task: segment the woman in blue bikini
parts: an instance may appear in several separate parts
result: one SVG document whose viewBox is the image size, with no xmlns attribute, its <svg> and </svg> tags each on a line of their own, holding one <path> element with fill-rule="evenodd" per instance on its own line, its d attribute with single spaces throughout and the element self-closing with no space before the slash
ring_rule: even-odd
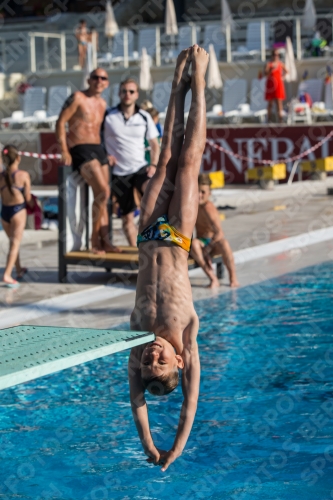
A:
<svg viewBox="0 0 333 500">
<path fill-rule="evenodd" d="M 2 226 L 8 237 L 10 243 L 6 266 L 3 276 L 3 281 L 6 287 L 14 288 L 19 286 L 19 282 L 11 277 L 14 264 L 16 268 L 17 279 L 21 279 L 28 269 L 21 267 L 19 256 L 19 248 L 26 222 L 27 215 L 26 204 L 31 205 L 33 204 L 30 191 L 30 177 L 28 173 L 19 169 L 19 165 L 21 159 L 17 149 L 13 145 L 8 145 L 3 147 L 2 156 L 3 170 L 0 174 L 0 190 L 2 206 L 1 211 Z"/>
</svg>

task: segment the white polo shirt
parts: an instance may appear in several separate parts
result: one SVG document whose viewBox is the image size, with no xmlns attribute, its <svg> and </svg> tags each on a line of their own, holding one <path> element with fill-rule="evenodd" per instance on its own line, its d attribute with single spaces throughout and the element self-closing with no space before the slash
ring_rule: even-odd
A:
<svg viewBox="0 0 333 500">
<path fill-rule="evenodd" d="M 149 113 L 136 106 L 136 111 L 127 121 L 121 110 L 120 105 L 119 106 L 107 109 L 102 126 L 102 139 L 108 155 L 113 155 L 117 161 L 113 168 L 113 174 L 121 176 L 130 175 L 140 170 L 143 166 L 147 165 L 145 158 L 145 139 L 150 140 L 158 137 L 159 134 L 155 124 Z"/>
</svg>

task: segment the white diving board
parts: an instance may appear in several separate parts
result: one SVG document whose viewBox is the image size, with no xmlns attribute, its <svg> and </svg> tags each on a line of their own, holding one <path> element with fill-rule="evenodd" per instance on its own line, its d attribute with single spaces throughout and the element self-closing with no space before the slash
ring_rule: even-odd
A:
<svg viewBox="0 0 333 500">
<path fill-rule="evenodd" d="M 123 331 L 77 328 L 33 326 L 24 325 L 0 330 L 0 390 L 22 383 L 111 354 L 143 344 L 156 340 L 155 335 L 150 332 Z"/>
</svg>

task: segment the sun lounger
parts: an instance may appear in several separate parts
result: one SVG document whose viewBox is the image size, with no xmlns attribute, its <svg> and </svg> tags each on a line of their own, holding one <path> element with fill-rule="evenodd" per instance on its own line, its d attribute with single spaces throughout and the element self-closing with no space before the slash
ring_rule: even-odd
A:
<svg viewBox="0 0 333 500">
<path fill-rule="evenodd" d="M 209 24 L 205 25 L 204 36 L 204 40 L 203 45 L 206 51 L 209 51 L 209 44 L 213 44 L 216 55 L 218 60 L 220 60 L 221 52 L 226 50 L 226 46 L 225 35 L 222 31 L 221 22 L 216 24 Z"/>
<path fill-rule="evenodd" d="M 113 64 L 119 64 L 124 62 L 124 30 L 120 30 L 114 37 L 112 41 L 112 52 L 110 53 L 100 54 L 97 59 L 98 66 L 99 65 L 105 66 L 103 65 L 109 66 Z M 128 58 L 129 62 L 138 60 L 138 54 L 134 50 L 134 34 L 132 30 L 128 29 L 127 31 L 128 45 Z"/>
<path fill-rule="evenodd" d="M 145 28 L 139 30 L 138 45 L 138 51 L 141 55 L 143 47 L 147 49 L 147 54 L 154 58 L 156 51 L 156 28 Z"/>
<path fill-rule="evenodd" d="M 228 121 L 237 122 L 238 120 L 238 110 L 239 106 L 245 104 L 247 99 L 247 81 L 244 79 L 230 79 L 224 81 L 222 103 L 223 115 Z"/>
<path fill-rule="evenodd" d="M 262 123 L 265 119 L 267 114 L 267 103 L 264 98 L 265 94 L 266 77 L 261 79 L 253 79 L 251 83 L 250 98 L 250 104 L 240 104 L 237 111 L 233 115 L 235 122 L 241 122 L 244 120 L 258 121 Z"/>
<path fill-rule="evenodd" d="M 2 126 L 12 128 L 16 125 L 21 125 L 28 128 L 30 125 L 34 125 L 35 122 L 34 117 L 34 113 L 37 111 L 41 111 L 45 110 L 46 87 L 32 87 L 27 89 L 24 95 L 23 102 L 23 110 L 20 112 L 17 111 L 12 113 L 12 116 L 1 120 Z"/>
<path fill-rule="evenodd" d="M 232 51 L 232 56 L 234 59 L 238 58 L 255 57 L 259 57 L 261 53 L 261 22 L 249 22 L 247 25 L 246 42 L 246 46 L 242 46 L 238 47 L 237 51 Z M 265 50 L 269 48 L 270 23 L 265 22 L 264 26 L 265 32 L 264 42 L 265 46 Z"/>
<path fill-rule="evenodd" d="M 71 87 L 63 85 L 59 85 L 57 86 L 51 86 L 48 92 L 48 104 L 47 111 L 42 110 L 38 110 L 34 112 L 33 117 L 32 124 L 36 126 L 41 123 L 47 123 L 51 128 L 55 128 L 55 124 L 61 111 L 62 107 L 64 103 L 71 93 Z"/>
<path fill-rule="evenodd" d="M 83 363 L 155 340 L 155 335 L 151 332 L 123 331 L 92 329 L 21 325 L 14 327 L 0 330 L 0 390 L 20 384 Z"/>
<path fill-rule="evenodd" d="M 323 84 L 323 80 L 321 79 L 307 79 L 309 80 L 305 80 L 301 81 L 298 87 L 298 91 L 297 95 L 299 96 L 304 93 L 306 93 L 310 95 L 312 102 L 318 102 L 322 100 Z"/>
<path fill-rule="evenodd" d="M 200 35 L 200 27 L 195 25 L 194 30 L 194 41 L 193 38 L 193 26 L 181 26 L 177 36 L 178 40 L 177 45 L 177 49 L 169 49 L 163 50 L 162 54 L 162 58 L 166 63 L 170 63 L 175 61 L 179 53 L 183 50 L 189 47 L 195 43 L 199 41 Z"/>
</svg>

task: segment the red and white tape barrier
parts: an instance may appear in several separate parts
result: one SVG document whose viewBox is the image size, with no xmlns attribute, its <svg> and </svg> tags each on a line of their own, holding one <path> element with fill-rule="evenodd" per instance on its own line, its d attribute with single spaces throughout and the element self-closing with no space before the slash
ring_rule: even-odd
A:
<svg viewBox="0 0 333 500">
<path fill-rule="evenodd" d="M 270 165 L 274 164 L 278 161 L 286 162 L 299 160 L 306 156 L 310 153 L 316 150 L 320 147 L 333 136 L 333 129 L 330 133 L 312 147 L 303 152 L 298 155 L 293 156 L 289 158 L 282 158 L 279 160 L 260 160 L 261 164 Z M 246 161 L 253 161 L 253 158 L 251 158 L 241 155 L 223 147 L 215 143 L 211 140 L 207 139 L 206 142 L 209 146 L 236 158 Z M 61 154 L 52 154 L 34 153 L 23 151 L 18 151 L 19 155 L 29 157 L 44 159 L 61 159 Z"/>
<path fill-rule="evenodd" d="M 44 159 L 61 159 L 61 154 L 47 154 L 37 153 L 25 152 L 19 151 L 18 154 L 22 156 L 37 158 Z"/>
</svg>

